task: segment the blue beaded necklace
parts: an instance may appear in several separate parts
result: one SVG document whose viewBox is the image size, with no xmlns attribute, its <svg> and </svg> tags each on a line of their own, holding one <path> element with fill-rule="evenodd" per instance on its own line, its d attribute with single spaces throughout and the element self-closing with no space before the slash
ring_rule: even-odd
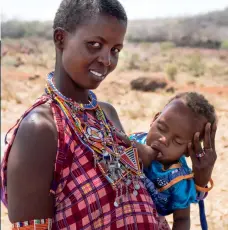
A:
<svg viewBox="0 0 228 230">
<path fill-rule="evenodd" d="M 47 82 L 48 80 L 49 85 L 52 89 L 56 95 L 57 95 L 65 101 L 73 105 L 75 104 L 76 107 L 80 106 L 81 109 L 90 110 L 92 110 L 96 108 L 98 104 L 97 102 L 97 98 L 95 94 L 91 91 L 89 91 L 89 95 L 88 95 L 90 102 L 91 103 L 86 104 L 78 103 L 74 101 L 70 98 L 68 98 L 65 96 L 60 92 L 58 90 L 55 86 L 53 82 L 54 74 L 54 72 L 52 72 L 48 74 Z"/>
</svg>

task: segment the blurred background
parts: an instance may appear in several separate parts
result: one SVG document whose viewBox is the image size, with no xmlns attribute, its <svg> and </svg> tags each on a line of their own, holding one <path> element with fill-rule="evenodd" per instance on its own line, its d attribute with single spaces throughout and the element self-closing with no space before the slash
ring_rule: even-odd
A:
<svg viewBox="0 0 228 230">
<path fill-rule="evenodd" d="M 130 19 L 124 48 L 121 53 L 117 69 L 106 79 L 96 91 L 98 99 L 111 103 L 117 110 L 126 132 L 147 131 L 150 123 L 155 113 L 159 112 L 170 98 L 179 92 L 186 91 L 199 91 L 215 106 L 219 120 L 218 130 L 216 140 L 218 159 L 213 174 L 215 186 L 206 199 L 206 212 L 209 226 L 209 230 L 220 229 L 228 230 L 228 159 L 225 154 L 228 154 L 228 4 L 227 0 L 198 1 L 194 0 L 162 0 L 158 1 L 148 0 L 121 0 Z M 52 21 L 61 0 L 42 0 L 36 1 L 22 0 L 18 1 L 12 0 L 2 1 L 1 27 L 2 45 L 1 109 L 2 113 L 1 133 L 2 139 L 5 133 L 34 101 L 38 97 L 43 93 L 47 73 L 53 70 L 55 57 L 54 46 L 52 40 Z M 200 229 L 198 206 L 192 205 L 191 217 L 192 223 L 191 229 L 196 230 Z M 6 210 L 2 206 L 1 225 L 2 229 L 10 229 Z M 169 223 L 172 224 L 172 218 L 168 217 Z"/>
</svg>

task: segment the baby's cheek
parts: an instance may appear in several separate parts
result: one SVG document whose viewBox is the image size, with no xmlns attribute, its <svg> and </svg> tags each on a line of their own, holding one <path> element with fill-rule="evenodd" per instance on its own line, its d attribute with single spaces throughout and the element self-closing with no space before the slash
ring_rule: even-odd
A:
<svg viewBox="0 0 228 230">
<path fill-rule="evenodd" d="M 159 139 L 160 135 L 157 129 L 155 124 L 153 124 L 150 129 L 147 136 L 146 143 L 146 144 L 150 146 L 153 142 Z"/>
<path fill-rule="evenodd" d="M 155 140 L 155 138 L 152 132 L 148 133 L 146 140 L 146 144 L 149 146 L 153 145 L 152 144 Z"/>
<path fill-rule="evenodd" d="M 186 145 L 181 145 L 183 146 L 177 146 L 179 147 L 175 146 L 173 146 L 171 151 L 170 149 L 170 152 L 173 152 L 176 157 L 174 158 L 179 158 L 186 153 L 187 147 Z"/>
<path fill-rule="evenodd" d="M 187 143 L 183 145 L 183 150 L 186 151 L 188 150 L 188 143 Z"/>
<path fill-rule="evenodd" d="M 185 154 L 185 156 L 188 152 L 187 144 L 186 144 L 183 146 L 182 147 L 180 152 L 183 154 L 181 155 Z"/>
</svg>

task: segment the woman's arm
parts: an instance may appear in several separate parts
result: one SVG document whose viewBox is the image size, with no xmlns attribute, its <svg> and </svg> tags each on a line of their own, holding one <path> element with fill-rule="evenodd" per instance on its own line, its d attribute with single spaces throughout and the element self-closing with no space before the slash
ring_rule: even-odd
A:
<svg viewBox="0 0 228 230">
<path fill-rule="evenodd" d="M 116 110 L 115 109 L 111 104 L 104 102 L 99 102 L 100 107 L 102 108 L 108 118 L 113 124 L 117 129 L 125 133 L 124 129 L 121 123 L 118 115 Z"/>
<path fill-rule="evenodd" d="M 173 219 L 174 221 L 172 230 L 190 230 L 190 206 L 189 208 L 177 210 L 174 211 L 173 215 Z"/>
<path fill-rule="evenodd" d="M 123 132 L 121 133 L 117 133 L 118 137 L 123 141 L 129 146 L 131 146 L 131 142 L 124 132 L 124 129 L 121 123 L 117 113 L 114 107 L 108 103 L 103 102 L 99 102 L 99 104 L 105 113 L 109 120 L 113 123 L 115 127 L 121 131 Z M 138 143 L 135 143 L 138 151 L 139 156 L 143 163 L 144 167 L 146 167 L 150 166 L 151 162 L 157 157 L 157 152 L 156 152 L 149 146 Z"/>
<path fill-rule="evenodd" d="M 27 116 L 22 122 L 19 128 L 9 155 L 7 170 L 7 182 L 8 204 L 8 210 L 9 218 L 12 223 L 37 219 L 42 219 L 51 218 L 53 215 L 53 198 L 49 193 L 51 184 L 53 177 L 54 164 L 57 148 L 57 133 L 52 116 L 51 117 L 49 109 L 42 107 L 38 107 Z"/>
</svg>

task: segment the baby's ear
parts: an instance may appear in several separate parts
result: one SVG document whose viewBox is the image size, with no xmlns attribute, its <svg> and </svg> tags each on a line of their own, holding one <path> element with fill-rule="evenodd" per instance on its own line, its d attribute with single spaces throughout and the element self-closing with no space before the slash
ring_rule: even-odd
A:
<svg viewBox="0 0 228 230">
<path fill-rule="evenodd" d="M 152 125 L 154 121 L 158 118 L 161 113 L 162 112 L 160 112 L 156 113 L 156 114 L 151 122 L 150 127 Z"/>
<path fill-rule="evenodd" d="M 154 122 L 159 116 L 160 116 L 161 112 L 160 112 L 156 113 L 156 114 L 153 119 Z"/>
</svg>

